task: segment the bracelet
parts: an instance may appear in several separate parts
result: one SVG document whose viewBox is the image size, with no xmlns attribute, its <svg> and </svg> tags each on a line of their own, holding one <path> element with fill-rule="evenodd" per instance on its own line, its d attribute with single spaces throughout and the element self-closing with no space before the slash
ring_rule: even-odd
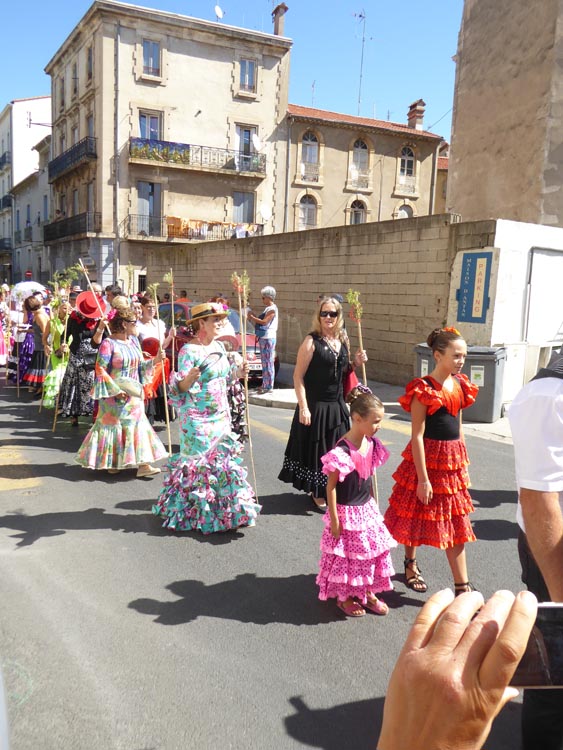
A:
<svg viewBox="0 0 563 750">
<path fill-rule="evenodd" d="M 426 482 L 418 482 L 424 486 L 429 486 L 432 484 L 428 481 L 424 481 Z"/>
</svg>

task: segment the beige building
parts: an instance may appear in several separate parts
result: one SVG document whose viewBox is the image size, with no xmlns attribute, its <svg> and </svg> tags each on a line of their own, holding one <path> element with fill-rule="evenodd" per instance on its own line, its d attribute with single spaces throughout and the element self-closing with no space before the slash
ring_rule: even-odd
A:
<svg viewBox="0 0 563 750">
<path fill-rule="evenodd" d="M 290 41 L 283 37 L 283 2 L 274 12 L 274 34 L 267 34 L 105 0 L 96 0 L 45 68 L 52 80 L 53 151 L 49 169 L 55 212 L 52 222 L 45 227 L 45 240 L 50 246 L 53 270 L 67 266 L 80 256 L 103 283 L 129 277 L 123 266 L 134 265 L 136 286 L 143 285 L 147 247 L 156 245 L 165 250 L 169 245 L 282 231 L 284 218 L 283 200 L 286 157 L 285 139 L 278 134 L 287 110 Z"/>
<path fill-rule="evenodd" d="M 423 129 L 425 102 L 419 100 L 411 105 L 406 124 L 364 118 L 290 104 L 287 116 L 290 146 L 289 170 L 287 176 L 287 205 L 284 229 L 295 230 L 364 223 L 395 218 L 408 218 L 435 213 L 436 185 L 438 153 L 442 138 Z"/>
<path fill-rule="evenodd" d="M 527 0 L 466 0 L 458 42 L 451 152 L 449 168 L 448 209 L 462 215 L 464 221 L 494 217 L 563 227 L 563 155 L 561 149 L 563 134 L 563 72 L 559 61 L 563 52 L 563 9 L 557 0 L 541 0 L 532 3 Z"/>
</svg>

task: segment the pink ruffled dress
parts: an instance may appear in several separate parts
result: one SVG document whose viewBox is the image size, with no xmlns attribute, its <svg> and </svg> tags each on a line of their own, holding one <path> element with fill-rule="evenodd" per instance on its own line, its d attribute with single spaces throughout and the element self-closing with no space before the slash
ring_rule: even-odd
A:
<svg viewBox="0 0 563 750">
<path fill-rule="evenodd" d="M 325 526 L 320 542 L 321 555 L 318 575 L 316 581 L 319 588 L 319 599 L 324 600 L 335 598 L 341 601 L 354 597 L 363 604 L 367 604 L 367 594 L 392 590 L 391 577 L 394 573 L 389 549 L 397 545 L 387 529 L 379 509 L 372 496 L 372 485 L 371 478 L 377 468 L 387 461 L 389 453 L 377 438 L 367 439 L 367 450 L 359 450 L 346 439 L 341 439 L 334 448 L 321 458 L 324 473 L 328 475 L 335 471 L 339 472 L 339 480 L 336 488 L 338 517 L 340 521 L 341 533 L 338 539 L 333 538 L 330 527 L 330 515 L 327 510 L 323 519 Z"/>
</svg>

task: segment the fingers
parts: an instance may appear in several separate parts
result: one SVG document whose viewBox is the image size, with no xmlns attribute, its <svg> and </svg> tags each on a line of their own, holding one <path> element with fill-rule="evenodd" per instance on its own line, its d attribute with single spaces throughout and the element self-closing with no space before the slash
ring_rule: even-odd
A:
<svg viewBox="0 0 563 750">
<path fill-rule="evenodd" d="M 484 658 L 479 674 L 481 684 L 484 690 L 495 689 L 504 689 L 512 677 L 520 660 L 524 653 L 530 633 L 533 627 L 537 612 L 537 599 L 531 592 L 522 591 L 515 598 L 501 626 L 500 634 Z"/>
<path fill-rule="evenodd" d="M 414 623 L 406 639 L 403 651 L 408 651 L 423 648 L 428 642 L 432 636 L 439 618 L 452 602 L 454 598 L 453 591 L 446 589 L 436 593 L 429 598 L 416 618 Z"/>
<path fill-rule="evenodd" d="M 431 643 L 433 649 L 446 653 L 457 650 L 476 612 L 482 607 L 484 602 L 482 594 L 478 592 L 471 592 L 465 595 L 457 597 L 439 620 L 434 630 Z"/>
</svg>

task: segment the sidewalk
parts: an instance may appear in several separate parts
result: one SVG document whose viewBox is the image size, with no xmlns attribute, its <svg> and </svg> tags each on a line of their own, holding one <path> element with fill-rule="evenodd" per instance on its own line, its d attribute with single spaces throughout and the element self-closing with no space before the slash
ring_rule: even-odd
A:
<svg viewBox="0 0 563 750">
<path fill-rule="evenodd" d="M 276 378 L 276 387 L 272 393 L 260 395 L 251 392 L 249 396 L 249 402 L 254 405 L 291 409 L 295 409 L 297 401 L 293 385 L 293 365 L 281 363 L 279 372 Z M 404 387 L 368 380 L 368 386 L 384 403 L 386 415 L 386 420 L 410 424 L 410 417 L 399 405 L 397 400 L 404 391 Z M 471 422 L 469 410 L 463 417 L 464 432 L 467 434 L 511 444 L 512 440 L 507 416 L 502 418 L 493 423 L 485 423 Z"/>
</svg>

